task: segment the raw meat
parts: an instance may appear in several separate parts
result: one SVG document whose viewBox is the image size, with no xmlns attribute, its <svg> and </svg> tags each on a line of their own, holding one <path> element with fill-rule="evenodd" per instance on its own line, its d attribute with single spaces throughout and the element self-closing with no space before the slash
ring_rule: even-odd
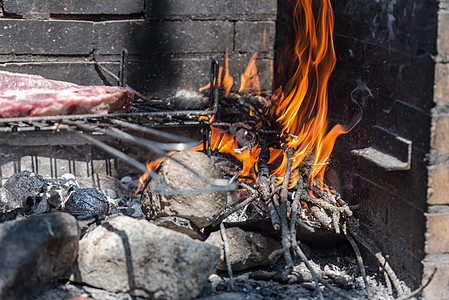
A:
<svg viewBox="0 0 449 300">
<path fill-rule="evenodd" d="M 51 80 L 38 76 L 0 71 L 0 117 L 4 118 L 15 117 L 38 116 L 70 115 L 73 114 L 101 114 L 126 112 L 130 109 L 134 96 L 134 92 L 127 88 L 107 86 L 82 86 L 67 82 Z"/>
</svg>

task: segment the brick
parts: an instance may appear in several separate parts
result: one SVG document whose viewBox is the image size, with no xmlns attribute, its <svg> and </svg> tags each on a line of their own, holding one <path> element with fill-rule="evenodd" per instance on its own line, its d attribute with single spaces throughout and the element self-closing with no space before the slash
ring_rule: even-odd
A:
<svg viewBox="0 0 449 300">
<path fill-rule="evenodd" d="M 449 13 L 443 11 L 438 14 L 438 40 L 437 44 L 438 54 L 443 55 L 449 55 L 449 37 L 447 33 L 449 30 Z"/>
<path fill-rule="evenodd" d="M 129 0 L 125 1 L 119 0 L 98 0 L 94 1 L 82 0 L 77 1 L 67 0 L 49 0 L 45 1 L 25 0 L 3 0 L 3 8 L 5 13 L 14 14 L 22 16 L 29 16 L 43 14 L 80 14 L 84 15 L 89 14 L 91 15 L 104 14 L 123 15 L 143 13 L 144 9 L 144 0 Z"/>
<path fill-rule="evenodd" d="M 435 66 L 435 73 L 434 96 L 434 102 L 436 103 L 449 102 L 449 64 L 445 63 L 437 63 Z"/>
<path fill-rule="evenodd" d="M 277 13 L 277 0 L 244 0 L 240 1 L 230 0 L 221 0 L 209 2 L 201 0 L 180 1 L 174 0 L 168 0 L 166 1 L 148 1 L 147 6 L 146 13 L 149 18 L 159 20 L 186 18 L 193 19 L 202 19 L 206 20 L 214 19 L 225 20 L 223 19 L 240 20 L 275 20 Z"/>
<path fill-rule="evenodd" d="M 226 2 L 227 10 L 230 16 L 234 16 L 238 19 L 255 20 L 275 20 L 277 13 L 277 1 L 273 0 L 243 0 L 239 1 L 233 0 L 227 0 Z"/>
<path fill-rule="evenodd" d="M 426 239 L 425 250 L 427 254 L 449 253 L 449 214 L 427 214 L 427 228 Z"/>
<path fill-rule="evenodd" d="M 442 153 L 448 154 L 449 152 L 449 118 L 448 116 L 444 116 L 434 120 L 435 123 L 433 127 L 432 125 L 431 140 L 431 144 L 434 149 Z"/>
<path fill-rule="evenodd" d="M 182 58 L 156 57 L 152 59 L 135 61 L 130 60 L 130 73 L 128 77 L 130 85 L 139 91 L 159 96 L 171 96 L 175 94 L 177 90 L 184 89 L 197 91 L 201 87 L 205 85 L 209 82 L 210 59 L 206 57 L 202 58 Z M 230 71 L 235 83 L 232 90 L 235 91 L 239 88 L 240 75 L 244 70 L 250 55 L 231 58 L 230 65 Z M 271 90 L 271 73 L 270 71 L 271 61 L 265 59 L 257 62 L 258 69 L 260 73 L 260 82 L 263 90 Z M 223 54 L 213 56 L 219 59 L 221 65 L 223 65 Z"/>
<path fill-rule="evenodd" d="M 232 37 L 233 31 L 233 23 L 224 21 L 180 21 L 152 22 L 148 23 L 143 21 L 115 21 L 96 23 L 94 26 L 95 33 L 98 37 L 97 46 L 97 50 L 99 54 L 117 54 L 121 53 L 122 48 L 127 48 L 130 54 L 173 53 L 173 54 L 196 53 L 206 53 L 223 52 L 226 47 L 226 37 Z"/>
<path fill-rule="evenodd" d="M 440 300 L 449 299 L 449 281 L 448 277 L 449 271 L 449 259 L 446 254 L 446 256 L 442 256 L 436 257 L 430 261 L 424 262 L 424 278 L 428 278 L 435 268 L 438 268 L 432 280 L 429 284 L 424 290 L 421 299 L 426 300 Z M 427 282 L 423 280 L 423 284 Z"/>
<path fill-rule="evenodd" d="M 253 52 L 268 53 L 272 58 L 274 55 L 274 49 L 276 26 L 275 22 L 236 22 L 235 29 L 235 41 L 234 50 L 238 52 Z M 266 28 L 266 44 L 267 45 L 263 46 L 263 35 Z"/>
<path fill-rule="evenodd" d="M 48 63 L 29 62 L 27 63 L 9 63 L 0 65 L 0 70 L 3 71 L 17 72 L 43 76 L 48 79 L 61 80 L 83 85 L 116 85 L 115 81 L 98 69 L 91 63 L 68 62 Z M 116 74 L 118 74 L 119 64 L 112 64 L 112 63 L 105 66 Z"/>
<path fill-rule="evenodd" d="M 89 55 L 93 50 L 93 36 L 92 23 L 83 21 L 57 21 L 0 19 L 0 37 L 1 41 L 0 48 L 0 54 L 8 54 L 12 53 L 19 54 L 34 54 L 57 55 Z"/>
<path fill-rule="evenodd" d="M 439 166 L 432 167 L 429 171 L 429 176 L 428 199 L 428 205 L 436 205 L 449 204 L 449 190 L 447 187 L 449 180 L 449 165 L 437 165 Z"/>
</svg>

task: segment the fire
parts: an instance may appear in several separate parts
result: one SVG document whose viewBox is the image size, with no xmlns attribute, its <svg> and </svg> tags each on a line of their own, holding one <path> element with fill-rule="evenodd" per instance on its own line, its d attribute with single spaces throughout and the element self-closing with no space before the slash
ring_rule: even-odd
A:
<svg viewBox="0 0 449 300">
<path fill-rule="evenodd" d="M 278 122 L 282 129 L 280 134 L 284 142 L 281 149 L 270 148 L 270 159 L 268 163 L 270 170 L 270 175 L 276 175 L 278 185 L 283 181 L 287 163 L 287 155 L 285 149 L 293 149 L 292 175 L 289 184 L 290 189 L 295 186 L 299 178 L 299 165 L 306 159 L 314 161 L 308 180 L 312 188 L 317 181 L 321 188 L 330 193 L 324 184 L 324 175 L 328 160 L 338 136 L 349 131 L 346 127 L 338 124 L 329 130 L 329 125 L 327 120 L 328 100 L 328 82 L 336 62 L 333 39 L 334 14 L 329 0 L 295 0 L 294 7 L 294 26 L 297 37 L 292 50 L 294 54 L 290 59 L 290 65 L 296 66 L 296 70 L 286 85 L 285 89 L 279 89 L 271 96 L 270 101 L 265 108 L 265 113 L 270 117 Z M 251 176 L 254 181 L 257 177 L 257 163 L 261 149 L 257 141 L 247 149 L 236 151 L 240 146 L 237 138 L 224 130 L 212 126 L 211 149 L 230 154 L 240 160 L 244 166 L 240 176 Z M 238 92 L 251 90 L 260 93 L 259 78 L 257 74 L 256 62 L 258 54 L 254 53 L 245 71 L 241 76 L 241 85 Z M 219 70 L 219 84 L 224 89 L 226 96 L 231 89 L 233 80 L 229 73 L 228 51 L 226 49 L 225 68 L 225 75 L 221 81 L 223 69 Z M 265 44 L 266 28 L 264 31 L 263 44 Z M 193 150 L 202 150 L 201 144 Z M 200 91 L 210 87 L 210 84 L 201 89 Z"/>
<path fill-rule="evenodd" d="M 257 147 L 253 147 L 242 151 L 236 151 L 236 149 L 240 148 L 237 138 L 221 129 L 212 126 L 211 142 L 210 146 L 211 150 L 217 150 L 222 153 L 226 153 L 231 155 L 235 157 L 243 163 L 243 167 L 240 176 L 245 177 L 249 175 L 255 180 L 257 171 L 257 161 L 261 150 Z M 198 151 L 203 150 L 203 144 L 191 149 Z"/>
<path fill-rule="evenodd" d="M 329 0 L 320 1 L 319 12 L 314 15 L 313 5 L 318 1 L 298 0 L 294 8 L 294 25 L 297 35 L 297 39 L 293 49 L 295 54 L 292 62 L 298 65 L 295 73 L 288 82 L 284 91 L 278 93 L 271 100 L 267 108 L 267 114 L 277 118 L 278 123 L 282 125 L 282 131 L 285 137 L 287 147 L 295 149 L 292 170 L 296 169 L 306 157 L 313 153 L 314 162 L 309 180 L 313 186 L 314 179 L 318 179 L 322 188 L 324 188 L 323 182 L 325 169 L 336 139 L 339 135 L 349 131 L 340 125 L 336 125 L 329 132 L 327 118 L 327 99 L 328 93 L 327 84 L 336 62 L 332 33 L 334 24 L 334 18 L 332 8 Z M 272 173 L 281 176 L 285 171 L 285 154 L 271 150 L 272 160 L 277 160 L 281 154 L 283 162 Z M 294 178 L 289 186 L 293 186 L 297 183 Z"/>
<path fill-rule="evenodd" d="M 241 76 L 241 85 L 238 91 L 239 94 L 243 91 L 255 91 L 259 96 L 260 94 L 260 88 L 259 77 L 257 72 L 256 61 L 258 54 L 259 53 L 255 53 L 252 57 L 245 71 Z"/>
<path fill-rule="evenodd" d="M 157 169 L 160 165 L 166 158 L 167 157 L 163 157 L 150 162 L 146 162 L 146 166 L 149 171 L 153 171 Z M 134 194 L 135 197 L 143 188 L 144 188 L 146 179 L 150 176 L 149 175 L 148 172 L 140 176 L 138 186 Z M 177 152 L 178 151 L 170 151 L 167 156 L 170 156 Z"/>
<path fill-rule="evenodd" d="M 222 87 L 224 90 L 224 96 L 228 95 L 232 87 L 233 83 L 233 78 L 230 74 L 229 69 L 228 48 L 229 47 L 226 47 L 225 58 L 225 73 L 223 79 L 222 78 L 223 68 L 221 65 L 219 68 L 218 81 L 218 85 Z M 210 88 L 211 84 L 209 83 L 205 86 L 200 88 L 199 91 L 200 92 Z"/>
</svg>

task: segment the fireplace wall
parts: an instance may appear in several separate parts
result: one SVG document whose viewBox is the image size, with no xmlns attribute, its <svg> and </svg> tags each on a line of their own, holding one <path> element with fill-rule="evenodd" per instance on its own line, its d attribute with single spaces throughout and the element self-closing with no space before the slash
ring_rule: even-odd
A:
<svg viewBox="0 0 449 300">
<path fill-rule="evenodd" d="M 351 97 L 363 108 L 363 118 L 354 130 L 338 139 L 329 175 L 329 179 L 350 203 L 358 203 L 362 206 L 356 215 L 360 218 L 362 231 L 390 257 L 390 262 L 404 281 L 416 288 L 436 265 L 438 269 L 433 280 L 424 293 L 424 299 L 449 299 L 448 277 L 449 273 L 449 149 L 448 93 L 449 14 L 447 1 L 397 0 L 366 1 L 362 0 L 332 0 L 335 13 L 335 45 L 338 62 L 330 85 L 330 113 L 333 121 L 348 123 L 358 110 Z"/>
<path fill-rule="evenodd" d="M 259 52 L 257 67 L 262 75 L 261 82 L 263 90 L 271 90 L 272 64 L 274 53 L 275 23 L 278 3 L 274 0 L 217 1 L 207 2 L 198 0 L 182 1 L 131 0 L 127 1 L 110 0 L 88 1 L 50 0 L 46 1 L 26 0 L 2 0 L 1 4 L 0 23 L 0 70 L 6 70 L 38 74 L 54 79 L 65 80 L 87 85 L 98 84 L 115 84 L 114 80 L 93 64 L 94 59 L 105 64 L 108 69 L 118 75 L 121 50 L 126 47 L 129 52 L 128 84 L 137 90 L 148 95 L 162 97 L 166 94 L 171 95 L 179 89 L 195 90 L 208 83 L 211 58 L 217 58 L 223 65 L 225 49 L 229 46 L 230 68 L 238 88 L 241 74 L 254 52 Z M 266 30 L 266 46 L 262 47 L 264 27 Z"/>
</svg>

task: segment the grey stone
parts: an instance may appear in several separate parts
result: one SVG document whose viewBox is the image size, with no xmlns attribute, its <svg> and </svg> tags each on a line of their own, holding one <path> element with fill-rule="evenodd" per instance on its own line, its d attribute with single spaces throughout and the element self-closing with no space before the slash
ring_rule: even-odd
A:
<svg viewBox="0 0 449 300">
<path fill-rule="evenodd" d="M 0 45 L 0 54 L 38 54 L 67 55 L 89 55 L 93 50 L 93 33 L 92 22 L 80 21 L 58 21 L 36 20 L 26 20 L 0 19 L 0 37 L 2 41 Z"/>
<path fill-rule="evenodd" d="M 219 192 L 192 194 L 187 193 L 183 194 L 169 195 L 164 195 L 152 192 L 152 189 L 157 188 L 160 183 L 153 179 L 146 187 L 141 195 L 142 210 L 149 219 L 155 219 L 166 216 L 176 216 L 188 219 L 200 229 L 210 225 L 223 210 L 226 204 L 226 193 Z M 180 165 L 172 159 L 168 159 L 163 162 L 158 173 L 165 181 L 169 189 L 177 190 L 182 189 L 200 188 L 209 187 L 210 185 L 194 175 L 193 173 Z M 210 178 L 221 178 L 222 176 L 215 167 L 211 159 L 207 157 L 204 153 L 191 150 L 186 150 L 175 154 L 171 157 L 182 162 L 200 174 Z"/>
<path fill-rule="evenodd" d="M 45 285 L 61 278 L 64 273 L 74 263 L 78 251 L 79 231 L 75 218 L 65 213 L 56 212 L 40 215 L 36 215 L 24 220 L 6 222 L 0 225 L 0 299 L 24 299 L 37 295 Z"/>
<path fill-rule="evenodd" d="M 249 268 L 267 265 L 273 262 L 268 260 L 268 256 L 274 251 L 281 248 L 280 243 L 271 238 L 266 237 L 258 233 L 252 232 L 247 232 L 237 227 L 233 227 L 225 230 L 229 243 L 229 252 L 232 270 L 239 271 L 244 270 Z M 215 245 L 221 249 L 221 261 L 218 267 L 221 270 L 227 270 L 225 258 L 223 242 L 220 231 L 216 231 L 211 233 L 205 242 Z"/>
<path fill-rule="evenodd" d="M 147 297 L 153 299 L 190 299 L 199 295 L 209 276 L 215 271 L 219 261 L 219 248 L 202 242 L 195 241 L 184 235 L 152 224 L 146 220 L 139 220 L 124 216 L 118 216 L 107 221 L 84 236 L 81 240 L 77 263 L 73 266 L 71 279 L 77 282 L 81 282 L 113 292 L 130 292 L 137 296 Z"/>
</svg>

